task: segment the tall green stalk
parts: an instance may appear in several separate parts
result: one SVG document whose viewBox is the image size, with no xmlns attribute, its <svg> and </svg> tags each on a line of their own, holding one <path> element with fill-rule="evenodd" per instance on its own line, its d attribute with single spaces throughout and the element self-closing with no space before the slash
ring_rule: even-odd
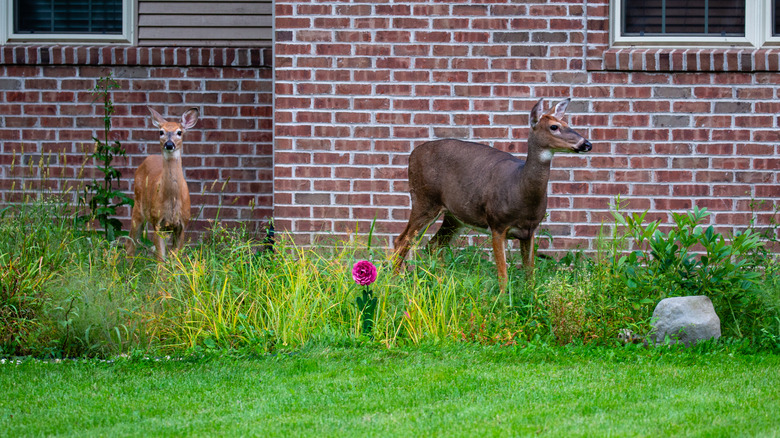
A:
<svg viewBox="0 0 780 438">
<path fill-rule="evenodd" d="M 110 141 L 111 118 L 114 113 L 114 107 L 111 97 L 111 90 L 121 88 L 110 73 L 107 77 L 99 78 L 95 86 L 91 91 L 94 97 L 94 102 L 102 100 L 104 115 L 103 119 L 104 123 L 102 139 L 97 136 L 92 137 L 95 143 L 95 151 L 91 156 L 97 163 L 97 170 L 103 173 L 102 183 L 95 180 L 84 188 L 84 193 L 79 199 L 80 205 L 89 205 L 90 214 L 79 216 L 78 220 L 82 223 L 97 219 L 107 240 L 112 241 L 120 236 L 127 235 L 127 231 L 123 231 L 121 221 L 114 217 L 117 213 L 117 209 L 124 205 L 133 206 L 133 200 L 118 188 L 121 176 L 121 172 L 112 166 L 114 158 L 119 156 L 126 157 L 126 151 L 118 140 Z"/>
</svg>

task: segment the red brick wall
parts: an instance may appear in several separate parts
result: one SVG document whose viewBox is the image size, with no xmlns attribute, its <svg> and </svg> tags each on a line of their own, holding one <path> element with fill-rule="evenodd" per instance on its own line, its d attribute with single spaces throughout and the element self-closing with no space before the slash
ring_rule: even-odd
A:
<svg viewBox="0 0 780 438">
<path fill-rule="evenodd" d="M 275 22 L 275 217 L 278 227 L 293 232 L 302 243 L 321 233 L 343 235 L 358 229 L 365 232 L 376 217 L 376 233 L 389 241 L 403 229 L 409 210 L 406 176 L 407 156 L 414 146 L 431 139 L 449 137 L 473 139 L 520 155 L 524 153 L 529 111 L 538 98 L 573 98 L 568 112 L 570 124 L 593 141 L 593 151 L 586 155 L 555 155 L 550 185 L 549 218 L 541 225 L 554 235 L 553 249 L 592 248 L 601 222 L 611 222 L 608 203 L 619 194 L 634 211 L 652 210 L 650 217 L 670 221 L 668 210 L 681 211 L 696 205 L 712 210 L 711 220 L 723 230 L 743 229 L 749 221 L 751 199 L 770 201 L 760 208 L 759 223 L 768 223 L 772 204 L 780 199 L 780 152 L 777 51 L 675 50 L 620 50 L 608 47 L 608 0 L 589 1 L 393 2 L 377 1 L 277 0 Z"/>
<path fill-rule="evenodd" d="M 112 140 L 119 140 L 126 149 L 129 157 L 116 159 L 114 165 L 122 171 L 121 188 L 130 194 L 133 171 L 148 154 L 159 153 L 158 131 L 151 125 L 147 106 L 153 107 L 166 117 L 178 119 L 187 108 L 196 107 L 202 112 L 199 122 L 186 136 L 183 162 L 192 197 L 193 217 L 198 216 L 191 229 L 203 229 L 208 221 L 218 217 L 226 222 L 249 221 L 260 228 L 272 212 L 272 81 L 270 49 L 87 47 L 24 47 L 0 46 L 0 140 L 2 144 L 0 151 L 0 198 L 3 204 L 19 201 L 23 196 L 44 191 L 58 192 L 80 187 L 94 178 L 100 178 L 90 160 L 79 175 L 86 156 L 93 148 L 92 136 L 103 132 L 103 110 L 101 102 L 94 103 L 90 92 L 99 77 L 112 73 L 122 88 L 112 93 L 116 113 L 113 118 Z M 126 220 L 129 216 L 129 210 L 121 213 Z"/>
</svg>

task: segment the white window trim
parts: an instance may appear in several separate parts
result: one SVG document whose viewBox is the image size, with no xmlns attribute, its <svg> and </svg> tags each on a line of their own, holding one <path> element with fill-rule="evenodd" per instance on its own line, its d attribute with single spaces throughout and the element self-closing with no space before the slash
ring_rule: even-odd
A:
<svg viewBox="0 0 780 438">
<path fill-rule="evenodd" d="M 15 43 L 68 43 L 75 44 L 79 43 L 88 44 L 102 43 L 123 44 L 135 44 L 135 6 L 136 0 L 123 0 L 122 34 L 112 35 L 86 34 L 20 34 L 14 33 L 13 12 L 14 0 L 0 0 L 0 44 Z"/>
<path fill-rule="evenodd" d="M 780 46 L 780 35 L 776 36 L 772 36 L 773 26 L 772 0 L 763 0 L 762 8 L 756 8 L 758 13 L 764 17 L 762 21 L 760 16 L 757 20 L 761 22 L 763 26 L 765 37 L 762 46 Z M 749 4 L 752 1 L 748 0 Z"/>
<path fill-rule="evenodd" d="M 758 48 L 765 46 L 780 45 L 780 37 L 772 37 L 772 27 L 771 0 L 747 0 L 745 21 L 746 33 L 744 37 L 698 36 L 625 36 L 621 35 L 622 0 L 610 0 L 610 45 L 615 46 L 635 46 L 644 48 L 697 47 L 735 47 Z"/>
</svg>

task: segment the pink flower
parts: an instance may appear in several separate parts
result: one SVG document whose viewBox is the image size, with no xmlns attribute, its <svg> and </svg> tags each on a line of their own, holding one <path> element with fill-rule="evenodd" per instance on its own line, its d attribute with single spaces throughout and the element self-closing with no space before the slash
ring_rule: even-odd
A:
<svg viewBox="0 0 780 438">
<path fill-rule="evenodd" d="M 370 261 L 363 260 L 354 264 L 353 268 L 352 273 L 353 278 L 357 284 L 365 286 L 369 285 L 375 281 L 377 277 L 377 269 Z"/>
</svg>

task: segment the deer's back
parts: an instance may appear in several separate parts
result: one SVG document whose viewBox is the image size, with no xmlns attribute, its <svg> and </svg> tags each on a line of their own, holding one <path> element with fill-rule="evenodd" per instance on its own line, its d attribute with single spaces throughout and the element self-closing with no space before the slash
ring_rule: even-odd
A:
<svg viewBox="0 0 780 438">
<path fill-rule="evenodd" d="M 440 204 L 466 224 L 486 228 L 491 208 L 490 203 L 499 198 L 504 198 L 501 192 L 523 166 L 525 162 L 510 154 L 481 144 L 450 139 L 424 143 L 413 150 L 409 159 L 409 177 L 410 191 L 413 202 L 423 202 L 431 205 Z"/>
<path fill-rule="evenodd" d="M 482 144 L 451 139 L 445 139 L 428 142 L 420 145 L 413 150 L 409 159 L 409 173 L 410 185 L 421 184 L 428 186 L 471 186 L 478 183 L 486 183 L 494 178 L 509 177 L 510 173 L 522 167 L 525 162 L 508 153 Z"/>
</svg>

